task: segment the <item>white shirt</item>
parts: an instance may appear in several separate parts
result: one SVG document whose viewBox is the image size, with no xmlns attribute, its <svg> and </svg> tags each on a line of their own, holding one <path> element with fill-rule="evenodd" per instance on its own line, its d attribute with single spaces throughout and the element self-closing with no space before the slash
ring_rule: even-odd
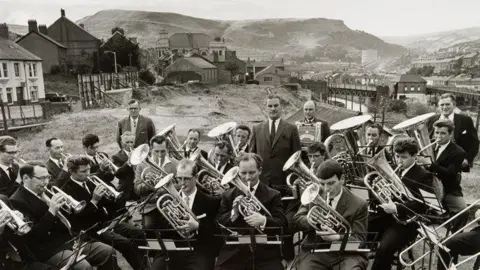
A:
<svg viewBox="0 0 480 270">
<path fill-rule="evenodd" d="M 343 187 L 342 187 L 338 195 L 333 198 L 331 205 L 333 209 L 336 209 L 337 206 L 340 198 L 343 192 Z M 328 200 L 327 203 L 328 204 L 329 204 Z"/>
<path fill-rule="evenodd" d="M 85 189 L 84 185 L 84 183 L 86 187 L 87 185 L 87 189 L 86 191 L 90 193 L 91 195 L 92 193 L 93 192 L 89 190 L 91 189 L 89 189 L 87 184 L 86 186 L 86 182 L 80 182 L 76 180 L 74 180 L 71 176 L 70 178 L 71 180 L 78 185 L 84 189 Z"/>
<path fill-rule="evenodd" d="M 130 152 L 126 151 L 124 148 L 123 150 L 127 156 L 130 156 Z"/>
<path fill-rule="evenodd" d="M 134 134 L 136 134 L 136 129 L 138 126 L 138 122 L 139 118 L 138 116 L 135 120 L 131 117 L 129 117 L 130 119 L 131 132 Z"/>
<path fill-rule="evenodd" d="M 62 166 L 60 166 L 59 162 L 60 161 L 51 157 L 49 159 L 54 163 L 58 166 L 56 167 L 62 168 Z"/>
<path fill-rule="evenodd" d="M 436 158 L 437 159 L 450 143 L 450 140 L 448 143 L 441 145 L 440 146 L 437 153 Z"/>
<path fill-rule="evenodd" d="M 448 117 L 444 117 L 446 116 L 442 114 L 440 118 L 441 119 L 447 119 L 453 122 L 454 122 L 454 113 L 452 112 Z"/>
<path fill-rule="evenodd" d="M 159 156 L 158 161 L 158 166 L 162 168 L 164 168 L 165 165 L 169 163 L 171 163 L 171 161 L 168 156 L 165 156 L 163 164 L 160 164 L 161 159 L 160 158 Z M 151 161 L 153 161 L 153 158 L 150 157 Z"/>
<path fill-rule="evenodd" d="M 244 152 L 248 151 L 247 150 L 248 144 L 247 142 L 243 147 L 239 149 L 239 152 L 243 151 Z"/>
<path fill-rule="evenodd" d="M 281 119 L 276 119 L 275 122 L 275 130 L 276 134 L 278 132 L 278 128 L 280 120 Z M 272 124 L 273 120 L 269 119 L 268 122 L 269 120 L 269 135 L 272 127 Z"/>
<path fill-rule="evenodd" d="M 183 198 L 181 199 L 185 201 L 185 198 L 188 197 L 188 205 L 189 203 L 188 207 L 190 208 L 190 211 L 193 207 L 194 200 L 197 192 L 197 188 L 195 187 L 193 192 L 188 196 L 182 191 L 181 197 Z"/>
<path fill-rule="evenodd" d="M 86 153 L 88 152 L 84 152 L 85 155 L 92 161 L 96 164 L 97 164 L 97 160 L 96 162 L 95 157 L 88 154 Z"/>
</svg>

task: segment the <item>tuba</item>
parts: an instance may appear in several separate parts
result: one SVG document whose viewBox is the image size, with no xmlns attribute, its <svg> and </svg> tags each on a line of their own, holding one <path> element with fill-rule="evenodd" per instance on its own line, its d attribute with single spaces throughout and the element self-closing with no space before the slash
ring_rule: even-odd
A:
<svg viewBox="0 0 480 270">
<path fill-rule="evenodd" d="M 263 211 L 267 215 L 271 217 L 271 213 L 265 207 L 250 191 L 249 187 L 246 186 L 239 177 L 238 172 L 240 167 L 233 167 L 228 171 L 222 179 L 221 184 L 224 185 L 231 184 L 238 188 L 245 196 L 241 200 L 238 205 L 239 209 L 239 213 L 244 217 L 249 216 L 255 212 L 259 212 Z"/>
<path fill-rule="evenodd" d="M 96 151 L 95 157 L 96 159 L 99 163 L 100 164 L 104 162 L 107 162 L 107 164 L 109 167 L 114 173 L 119 169 L 108 157 L 101 153 L 97 152 Z"/>
<path fill-rule="evenodd" d="M 238 148 L 239 144 L 239 143 L 235 144 L 234 142 L 233 135 L 233 131 L 234 131 L 237 124 L 236 122 L 227 122 L 216 127 L 209 131 L 210 132 L 206 135 L 211 138 L 216 138 L 219 140 L 224 140 L 228 141 L 231 145 L 235 156 L 238 156 L 239 152 Z"/>
<path fill-rule="evenodd" d="M 23 221 L 13 210 L 9 208 L 7 204 L 1 200 L 0 201 L 0 211 L 2 211 L 6 212 L 9 216 L 4 223 L 0 224 L 2 227 L 6 225 L 7 226 L 11 229 L 18 235 L 24 235 L 26 234 L 32 229 L 30 224 L 26 222 Z"/>
<path fill-rule="evenodd" d="M 149 160 L 148 157 L 150 151 L 150 147 L 146 144 L 142 144 L 134 149 L 131 153 L 129 160 L 132 165 L 138 165 L 142 163 L 146 164 L 146 168 L 142 171 L 142 175 L 141 179 L 144 183 L 144 184 L 153 190 L 158 180 L 167 175 L 168 173 L 160 167 Z M 153 176 L 153 183 L 151 183 L 144 178 L 144 177 L 148 175 Z"/>
<path fill-rule="evenodd" d="M 180 195 L 180 192 L 177 191 L 172 182 L 173 177 L 174 179 L 174 174 L 169 174 L 159 180 L 155 187 L 156 190 L 163 188 L 167 192 L 159 197 L 156 204 L 157 208 L 164 217 L 177 232 L 181 237 L 185 239 L 189 239 L 193 237 L 194 233 L 178 229 L 179 227 L 184 225 L 186 222 L 192 218 L 197 220 L 196 215 L 191 211 L 189 207 L 183 200 Z"/>
<path fill-rule="evenodd" d="M 311 173 L 309 168 L 305 165 L 301 158 L 301 151 L 298 151 L 292 155 L 287 161 L 284 165 L 283 172 L 289 170 L 294 171 L 288 175 L 286 180 L 287 184 L 293 191 L 294 198 L 298 193 L 298 192 L 302 193 L 305 188 L 311 183 L 319 183 L 319 179 L 312 173 Z M 297 186 L 291 180 L 293 176 L 298 176 L 297 181 L 299 189 L 301 190 L 297 191 Z"/>
<path fill-rule="evenodd" d="M 51 189 L 45 189 L 44 195 L 43 195 L 46 200 L 46 201 L 50 201 L 54 194 L 58 193 L 62 195 L 66 200 L 65 206 L 64 204 L 61 209 L 67 213 L 70 214 L 75 213 L 75 214 L 79 213 L 86 207 L 87 203 L 84 201 L 80 201 L 80 202 L 76 200 L 71 196 L 66 193 L 56 186 L 52 186 Z"/>
<path fill-rule="evenodd" d="M 177 123 L 175 123 L 171 125 L 163 129 L 163 130 L 156 134 L 156 136 L 162 136 L 166 139 L 167 145 L 169 152 L 175 159 L 180 160 L 184 158 L 185 156 L 183 153 L 183 148 L 187 142 L 186 140 L 182 145 L 180 142 L 176 134 L 175 128 L 176 124 Z"/>
<path fill-rule="evenodd" d="M 204 159 L 201 154 L 199 149 L 191 155 L 189 159 L 195 162 L 201 169 L 197 174 L 198 184 L 205 189 L 213 192 L 215 191 L 222 192 L 226 190 L 231 186 L 227 185 L 222 185 L 221 182 L 224 175 L 221 173 L 214 167 L 205 159 Z"/>
<path fill-rule="evenodd" d="M 311 206 L 307 214 L 307 221 L 315 230 L 320 231 L 324 231 L 321 227 L 322 225 L 327 227 L 333 230 L 338 234 L 343 234 L 351 232 L 351 227 L 347 220 L 334 209 L 328 205 L 327 201 L 329 200 L 329 192 L 327 195 L 327 200 L 323 200 L 321 192 L 321 186 L 316 183 L 312 183 L 306 188 L 302 194 L 301 199 L 302 205 L 307 206 L 311 204 Z"/>
<path fill-rule="evenodd" d="M 105 182 L 95 175 L 90 175 L 90 176 L 86 178 L 96 186 L 103 186 L 106 190 L 106 195 L 107 199 L 116 200 L 121 196 L 123 192 L 119 192 L 113 187 L 105 183 Z"/>
</svg>

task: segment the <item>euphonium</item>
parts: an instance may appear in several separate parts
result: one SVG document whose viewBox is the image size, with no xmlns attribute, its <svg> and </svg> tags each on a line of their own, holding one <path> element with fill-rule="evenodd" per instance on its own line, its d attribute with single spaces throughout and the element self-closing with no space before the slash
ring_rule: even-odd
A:
<svg viewBox="0 0 480 270">
<path fill-rule="evenodd" d="M 106 162 L 107 164 L 113 172 L 116 172 L 119 168 L 106 156 L 98 152 L 96 152 L 95 156 L 97 161 L 98 161 L 100 165 L 101 163 Z"/>
<path fill-rule="evenodd" d="M 287 160 L 283 167 L 283 171 L 291 170 L 294 173 L 290 173 L 287 177 L 287 185 L 293 190 L 294 198 L 297 194 L 296 189 L 297 188 L 295 184 L 291 182 L 291 178 L 296 175 L 298 177 L 296 182 L 300 188 L 300 194 L 311 182 L 319 183 L 319 179 L 314 175 L 301 159 L 301 151 L 297 151 Z"/>
<path fill-rule="evenodd" d="M 86 178 L 96 186 L 103 186 L 106 190 L 106 195 L 107 199 L 117 200 L 122 194 L 122 192 L 118 192 L 115 188 L 107 184 L 102 180 L 98 177 L 94 175 L 91 175 Z"/>
<path fill-rule="evenodd" d="M 159 179 L 162 177 L 167 175 L 168 173 L 160 167 L 149 160 L 148 156 L 150 151 L 150 148 L 148 144 L 142 144 L 134 149 L 131 153 L 129 160 L 132 165 L 138 165 L 144 163 L 148 169 L 154 173 L 155 179 Z M 142 175 L 141 179 L 144 183 L 144 184 L 154 190 L 155 183 L 151 183 L 142 177 L 149 175 L 148 174 L 145 168 L 143 172 L 142 170 Z"/>
<path fill-rule="evenodd" d="M 255 212 L 260 213 L 262 210 L 266 215 L 271 216 L 271 213 L 265 207 L 250 191 L 249 187 L 246 186 L 239 177 L 238 172 L 240 167 L 233 167 L 226 173 L 222 179 L 221 184 L 224 185 L 231 184 L 235 186 L 245 195 L 239 203 L 238 208 L 239 206 L 239 212 L 243 217 L 249 216 Z"/>
<path fill-rule="evenodd" d="M 219 140 L 227 140 L 231 145 L 233 149 L 234 156 L 238 156 L 238 143 L 236 148 L 234 141 L 232 132 L 234 131 L 237 124 L 236 122 L 227 122 L 216 127 L 211 130 L 210 131 L 207 135 L 208 137 L 212 138 L 216 138 Z"/>
<path fill-rule="evenodd" d="M 321 186 L 316 183 L 312 183 L 306 188 L 302 194 L 301 199 L 302 205 L 306 206 L 311 205 L 309 210 L 307 214 L 307 221 L 315 230 L 320 231 L 324 231 L 321 227 L 322 225 L 327 227 L 331 229 L 337 233 L 337 234 L 350 232 L 351 228 L 350 224 L 343 217 L 322 198 L 321 190 Z M 328 192 L 326 200 L 329 201 L 329 194 Z"/>
<path fill-rule="evenodd" d="M 9 217 L 3 224 L 0 224 L 0 226 L 7 226 L 15 232 L 16 234 L 21 235 L 27 234 L 31 229 L 31 225 L 25 222 L 12 210 L 1 200 L 0 201 L 0 211 L 3 211 L 7 213 Z"/>
<path fill-rule="evenodd" d="M 80 201 L 80 202 L 76 200 L 71 196 L 66 193 L 56 186 L 52 186 L 51 189 L 45 189 L 44 196 L 44 198 L 48 201 L 50 201 L 54 194 L 58 193 L 62 195 L 66 200 L 66 201 L 65 205 L 61 208 L 62 210 L 69 214 L 75 213 L 75 214 L 80 212 L 84 209 L 86 205 L 86 201 Z"/>
<path fill-rule="evenodd" d="M 171 125 L 163 129 L 163 130 L 156 134 L 156 136 L 163 136 L 165 139 L 167 143 L 167 147 L 168 147 L 170 151 L 169 152 L 175 159 L 180 160 L 184 158 L 185 156 L 183 152 L 183 148 L 187 142 L 186 140 L 182 145 L 180 142 L 176 134 L 175 129 L 176 123 L 175 123 Z"/>
<path fill-rule="evenodd" d="M 182 230 L 178 230 L 179 227 L 184 225 L 188 220 L 193 219 L 197 220 L 196 215 L 191 211 L 189 207 L 183 200 L 180 195 L 180 192 L 177 191 L 172 182 L 173 177 L 174 179 L 174 174 L 169 174 L 164 177 L 156 184 L 155 189 L 157 190 L 163 188 L 167 192 L 159 197 L 156 204 L 157 208 L 164 217 L 177 232 L 182 238 L 188 239 L 194 236 L 193 232 L 189 232 Z"/>
<path fill-rule="evenodd" d="M 202 156 L 199 150 L 192 153 L 189 159 L 195 162 L 201 169 L 197 175 L 197 180 L 199 185 L 205 189 L 209 191 L 213 191 L 222 192 L 228 189 L 230 185 L 222 185 L 221 180 L 225 176 L 221 173 L 205 159 Z"/>
</svg>

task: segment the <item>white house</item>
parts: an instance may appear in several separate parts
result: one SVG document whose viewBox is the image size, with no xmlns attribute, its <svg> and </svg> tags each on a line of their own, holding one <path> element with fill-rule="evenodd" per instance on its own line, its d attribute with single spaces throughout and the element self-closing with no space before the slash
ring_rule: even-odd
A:
<svg viewBox="0 0 480 270">
<path fill-rule="evenodd" d="M 4 104 L 19 105 L 25 105 L 45 100 L 44 77 L 43 79 L 42 59 L 28 51 L 16 43 L 7 39 L 0 35 L 0 96 Z"/>
</svg>

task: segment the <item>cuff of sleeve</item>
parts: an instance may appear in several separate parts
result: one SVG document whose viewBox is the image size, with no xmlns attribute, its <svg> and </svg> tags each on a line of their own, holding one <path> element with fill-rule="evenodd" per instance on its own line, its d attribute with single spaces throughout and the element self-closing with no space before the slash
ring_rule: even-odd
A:
<svg viewBox="0 0 480 270">
<path fill-rule="evenodd" d="M 266 226 L 267 220 L 267 219 L 264 215 L 264 221 L 262 225 L 260 226 L 261 230 L 264 230 Z"/>
</svg>

